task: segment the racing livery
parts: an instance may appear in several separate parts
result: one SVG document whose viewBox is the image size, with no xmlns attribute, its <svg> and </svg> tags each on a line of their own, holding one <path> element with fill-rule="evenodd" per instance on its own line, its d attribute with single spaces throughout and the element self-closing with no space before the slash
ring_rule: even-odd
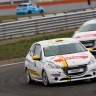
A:
<svg viewBox="0 0 96 96">
<path fill-rule="evenodd" d="M 81 40 L 81 44 L 82 42 L 87 48 L 91 48 L 92 52 L 96 52 L 96 19 L 92 19 L 94 20 L 90 20 L 86 22 L 74 33 L 73 38 L 77 38 L 80 42 Z"/>
<path fill-rule="evenodd" d="M 21 3 L 21 5 L 20 3 L 16 9 L 16 13 L 17 15 L 20 14 L 33 14 L 40 13 L 44 13 L 44 8 L 35 4 L 36 3 Z"/>
<path fill-rule="evenodd" d="M 28 83 L 32 83 L 34 80 L 42 82 L 46 85 L 54 83 L 67 82 L 79 80 L 89 79 L 93 81 L 95 80 L 96 76 L 96 60 L 92 54 L 86 49 L 86 47 L 77 40 L 72 38 L 56 38 L 58 39 L 53 39 L 41 41 L 34 43 L 31 47 L 29 52 L 26 57 L 25 65 L 25 69 L 27 80 Z"/>
</svg>

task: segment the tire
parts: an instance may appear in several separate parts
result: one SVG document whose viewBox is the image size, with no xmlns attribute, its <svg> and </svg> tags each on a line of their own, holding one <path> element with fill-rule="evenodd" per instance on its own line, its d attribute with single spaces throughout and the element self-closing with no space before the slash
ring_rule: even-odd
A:
<svg viewBox="0 0 96 96">
<path fill-rule="evenodd" d="M 27 82 L 28 84 L 32 84 L 33 82 L 27 69 L 26 71 L 26 76 Z"/>
<path fill-rule="evenodd" d="M 44 13 L 43 9 L 42 11 L 41 9 L 40 13 Z"/>
<path fill-rule="evenodd" d="M 30 11 L 28 11 L 28 14 L 32 14 L 32 12 Z"/>
<path fill-rule="evenodd" d="M 96 78 L 89 79 L 92 81 L 90 82 L 96 82 Z"/>
<path fill-rule="evenodd" d="M 48 78 L 48 77 L 45 71 L 43 71 L 42 74 L 43 83 L 45 86 L 49 86 L 50 84 Z"/>
</svg>

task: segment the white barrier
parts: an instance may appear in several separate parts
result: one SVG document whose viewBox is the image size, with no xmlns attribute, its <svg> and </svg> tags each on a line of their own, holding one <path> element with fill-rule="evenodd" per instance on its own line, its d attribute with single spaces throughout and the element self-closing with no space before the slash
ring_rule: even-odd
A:
<svg viewBox="0 0 96 96">
<path fill-rule="evenodd" d="M 38 16 L 40 17 L 36 16 L 38 17 L 33 17 L 30 19 L 26 18 L 28 19 L 17 21 L 6 23 L 1 23 L 0 26 L 0 40 L 5 39 L 17 37 L 32 35 L 39 33 L 47 32 L 51 32 L 63 29 L 63 30 L 72 29 L 70 28 L 75 28 L 79 27 L 82 23 L 90 19 L 92 19 L 96 17 L 96 10 L 87 10 L 89 11 L 84 11 L 72 13 L 65 13 L 54 15 L 47 15 L 44 17 Z"/>
</svg>

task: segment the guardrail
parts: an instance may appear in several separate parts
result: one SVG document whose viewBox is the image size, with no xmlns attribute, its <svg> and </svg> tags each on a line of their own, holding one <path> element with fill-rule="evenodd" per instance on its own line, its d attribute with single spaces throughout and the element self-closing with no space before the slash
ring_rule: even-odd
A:
<svg viewBox="0 0 96 96">
<path fill-rule="evenodd" d="M 32 17 L 32 19 L 28 19 L 28 17 L 26 20 L 22 20 L 13 22 L 1 23 L 0 26 L 0 40 L 12 38 L 25 36 L 32 35 L 39 33 L 41 33 L 45 32 L 43 33 L 57 31 L 63 29 L 61 30 L 65 30 L 73 28 L 77 28 L 84 22 L 90 19 L 92 19 L 96 17 L 96 10 L 88 10 L 86 11 L 77 12 L 73 13 L 74 12 L 70 13 L 72 12 L 68 13 L 61 13 L 61 14 L 59 13 L 55 15 L 54 14 L 50 15 L 45 15 L 45 17 L 39 16 L 40 17 L 36 16 L 38 17 Z"/>
</svg>

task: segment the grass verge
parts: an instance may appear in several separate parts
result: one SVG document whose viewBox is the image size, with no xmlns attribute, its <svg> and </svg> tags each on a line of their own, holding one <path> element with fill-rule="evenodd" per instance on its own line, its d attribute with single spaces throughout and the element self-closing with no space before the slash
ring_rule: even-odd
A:
<svg viewBox="0 0 96 96">
<path fill-rule="evenodd" d="M 30 48 L 33 43 L 41 40 L 46 40 L 54 38 L 57 38 L 70 37 L 73 35 L 73 32 L 63 33 L 59 33 L 58 31 L 58 34 L 53 35 L 49 36 L 51 35 L 46 36 L 42 36 L 34 38 L 30 38 L 32 39 L 18 41 L 14 43 L 12 43 L 0 45 L 0 60 L 6 60 L 10 59 L 19 58 L 25 57 L 28 52 Z"/>
<path fill-rule="evenodd" d="M 0 16 L 0 21 L 3 22 L 5 20 L 14 20 L 12 19 L 17 20 L 19 18 L 27 17 L 36 16 L 44 16 L 46 14 L 51 14 L 49 13 L 39 13 L 41 14 L 37 13 L 39 14 L 27 14 L 15 15 L 10 15 L 4 16 Z"/>
</svg>

